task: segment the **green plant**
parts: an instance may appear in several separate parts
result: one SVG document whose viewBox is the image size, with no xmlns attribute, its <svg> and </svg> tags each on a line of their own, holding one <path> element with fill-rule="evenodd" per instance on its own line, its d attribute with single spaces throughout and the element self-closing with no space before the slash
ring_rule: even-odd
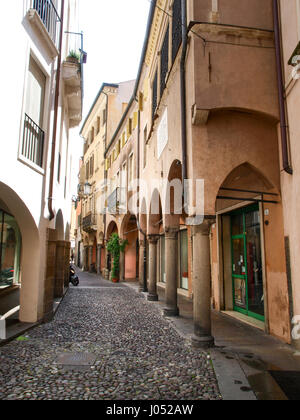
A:
<svg viewBox="0 0 300 420">
<path fill-rule="evenodd" d="M 113 260 L 112 277 L 114 279 L 118 278 L 120 270 L 120 258 L 121 252 L 124 252 L 127 245 L 128 245 L 128 241 L 126 240 L 121 240 L 116 232 L 111 237 L 107 245 L 107 249 L 108 251 L 111 255 Z"/>
<path fill-rule="evenodd" d="M 70 50 L 69 55 L 68 53 L 68 57 L 77 59 L 79 63 L 80 59 L 80 54 L 77 52 L 73 50 Z"/>
</svg>

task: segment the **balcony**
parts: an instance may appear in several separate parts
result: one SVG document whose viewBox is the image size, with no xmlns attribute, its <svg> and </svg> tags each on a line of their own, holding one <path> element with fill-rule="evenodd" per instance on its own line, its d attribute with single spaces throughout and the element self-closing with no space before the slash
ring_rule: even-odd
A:
<svg viewBox="0 0 300 420">
<path fill-rule="evenodd" d="M 96 214 L 90 213 L 90 214 L 83 218 L 82 224 L 82 228 L 84 232 L 89 233 L 93 233 L 91 232 L 97 231 L 97 218 Z"/>
<path fill-rule="evenodd" d="M 27 0 L 27 14 L 26 16 L 29 22 L 38 35 L 43 39 L 47 46 L 49 50 L 51 58 L 54 59 L 59 53 L 58 49 L 59 35 L 61 27 L 61 20 L 59 15 L 52 1 L 50 0 Z"/>
<path fill-rule="evenodd" d="M 65 93 L 67 98 L 69 110 L 69 121 L 70 129 L 79 125 L 82 119 L 83 93 L 82 66 L 79 62 L 75 60 L 71 60 L 67 58 L 63 63 L 63 69 L 62 73 L 65 86 Z"/>
<path fill-rule="evenodd" d="M 23 139 L 21 153 L 22 157 L 41 168 L 43 167 L 43 158 L 44 148 L 45 134 L 43 130 L 26 114 L 25 115 L 23 134 Z"/>
<path fill-rule="evenodd" d="M 107 202 L 108 213 L 113 215 L 115 214 L 119 214 L 120 196 L 120 188 L 116 188 L 110 196 L 108 197 Z"/>
</svg>

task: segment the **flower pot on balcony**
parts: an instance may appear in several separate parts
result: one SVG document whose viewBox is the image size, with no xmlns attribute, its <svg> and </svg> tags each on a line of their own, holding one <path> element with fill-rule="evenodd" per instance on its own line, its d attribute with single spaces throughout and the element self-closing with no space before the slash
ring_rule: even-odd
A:
<svg viewBox="0 0 300 420">
<path fill-rule="evenodd" d="M 112 278 L 112 282 L 114 283 L 118 283 L 119 281 L 119 279 L 117 278 Z"/>
<path fill-rule="evenodd" d="M 72 56 L 68 56 L 66 59 L 67 62 L 75 64 L 79 64 L 79 62 L 78 58 Z"/>
</svg>

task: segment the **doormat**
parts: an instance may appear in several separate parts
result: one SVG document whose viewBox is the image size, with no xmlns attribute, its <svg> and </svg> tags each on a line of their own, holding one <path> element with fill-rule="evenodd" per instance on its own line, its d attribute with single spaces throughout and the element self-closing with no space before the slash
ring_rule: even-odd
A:
<svg viewBox="0 0 300 420">
<path fill-rule="evenodd" d="M 300 399 L 300 372 L 294 371 L 269 371 L 269 372 L 276 381 L 286 395 L 289 400 L 292 401 L 299 401 Z"/>
</svg>

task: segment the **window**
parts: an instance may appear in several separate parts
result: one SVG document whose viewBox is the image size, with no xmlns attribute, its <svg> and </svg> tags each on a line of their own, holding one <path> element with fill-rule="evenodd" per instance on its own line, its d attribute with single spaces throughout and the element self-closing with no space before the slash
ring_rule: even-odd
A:
<svg viewBox="0 0 300 420">
<path fill-rule="evenodd" d="M 60 24 L 61 21 L 56 9 L 53 1 L 49 0 L 33 0 L 33 7 L 37 12 L 41 19 L 51 38 L 55 45 L 57 43 Z"/>
<path fill-rule="evenodd" d="M 162 97 L 162 95 L 166 86 L 166 78 L 168 73 L 169 67 L 169 28 L 168 26 L 165 36 L 162 47 L 161 56 L 161 86 L 160 93 Z"/>
<path fill-rule="evenodd" d="M 20 263 L 21 245 L 21 234 L 17 223 L 14 217 L 0 210 L 0 290 L 19 284 Z"/>
<path fill-rule="evenodd" d="M 106 111 L 106 109 L 104 109 L 102 113 L 103 117 L 102 115 L 102 124 L 105 125 L 107 116 Z"/>
<path fill-rule="evenodd" d="M 43 126 L 45 93 L 46 85 L 46 77 L 32 58 L 30 58 L 27 83 L 27 89 L 25 111 L 25 116 L 22 147 L 21 152 L 23 157 L 42 168 L 43 164 L 44 142 L 45 134 L 41 127 Z"/>
<path fill-rule="evenodd" d="M 165 236 L 161 236 L 160 239 L 160 252 L 161 270 L 161 281 L 162 283 L 166 283 L 166 277 L 165 260 Z"/>
<path fill-rule="evenodd" d="M 127 183 L 127 166 L 126 162 L 125 162 L 122 167 L 121 180 L 121 196 L 120 194 L 121 200 L 121 205 L 123 205 L 123 207 L 126 203 L 126 195 L 127 187 L 126 189 Z"/>
<path fill-rule="evenodd" d="M 158 87 L 158 72 L 156 71 L 153 81 L 152 94 L 152 120 L 154 120 L 154 118 L 156 111 L 158 103 L 158 91 L 157 93 Z"/>
<path fill-rule="evenodd" d="M 147 148 L 148 134 L 147 125 L 144 130 L 144 158 L 143 167 L 145 168 L 147 164 Z"/>
<path fill-rule="evenodd" d="M 87 162 L 86 167 L 86 180 L 88 180 L 90 176 L 90 167 L 89 169 L 90 165 L 89 162 Z"/>
<path fill-rule="evenodd" d="M 134 168 L 133 166 L 134 162 L 134 158 L 133 153 L 129 156 L 129 183 L 133 181 L 134 173 Z"/>
<path fill-rule="evenodd" d="M 188 231 L 183 229 L 180 233 L 180 288 L 187 290 L 188 290 Z"/>
<path fill-rule="evenodd" d="M 101 125 L 101 119 L 99 116 L 97 119 L 97 134 L 99 134 Z"/>
<path fill-rule="evenodd" d="M 58 153 L 58 165 L 57 178 L 57 182 L 60 183 L 61 169 L 61 153 Z"/>
<path fill-rule="evenodd" d="M 175 60 L 182 41 L 182 21 L 181 4 L 181 0 L 174 0 L 173 9 L 172 16 L 173 14 L 172 27 L 172 62 L 173 64 Z"/>
</svg>

